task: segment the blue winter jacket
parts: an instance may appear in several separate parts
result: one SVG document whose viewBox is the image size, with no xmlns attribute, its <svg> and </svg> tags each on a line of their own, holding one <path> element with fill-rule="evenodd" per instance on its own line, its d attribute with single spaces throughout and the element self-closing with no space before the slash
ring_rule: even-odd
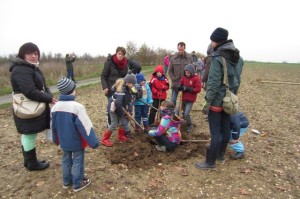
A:
<svg viewBox="0 0 300 199">
<path fill-rule="evenodd" d="M 81 150 L 87 146 L 89 146 L 92 148 L 97 148 L 99 145 L 99 141 L 95 133 L 92 122 L 89 118 L 83 105 L 75 101 L 75 96 L 71 95 L 59 95 L 59 101 L 51 108 L 52 122 L 53 142 L 58 145 L 60 145 L 63 150 L 70 151 L 76 151 Z"/>
<path fill-rule="evenodd" d="M 135 105 L 145 105 L 146 102 L 147 104 L 151 104 L 153 103 L 152 94 L 151 90 L 148 84 L 146 83 L 145 82 L 146 93 L 143 93 L 143 96 L 140 98 L 135 100 L 134 106 Z M 141 86 L 137 84 L 135 86 L 140 88 L 137 89 L 142 89 L 142 86 Z M 140 101 L 144 101 L 142 102 Z M 143 102 L 144 102 L 145 102 L 144 104 Z"/>
</svg>

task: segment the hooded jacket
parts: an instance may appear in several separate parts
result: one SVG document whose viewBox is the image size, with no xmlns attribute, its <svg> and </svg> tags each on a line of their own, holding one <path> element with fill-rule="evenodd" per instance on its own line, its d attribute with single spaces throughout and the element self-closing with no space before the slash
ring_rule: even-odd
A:
<svg viewBox="0 0 300 199">
<path fill-rule="evenodd" d="M 243 59 L 239 56 L 239 51 L 234 45 L 232 40 L 227 40 L 214 48 L 214 52 L 212 53 L 210 70 L 207 83 L 207 87 L 205 99 L 210 105 L 219 107 L 222 106 L 222 101 L 225 95 L 226 91 L 226 87 L 223 83 L 224 71 L 224 66 L 222 60 L 223 56 L 226 60 L 227 65 L 228 77 L 229 89 L 235 94 L 237 94 L 240 85 L 242 69 L 244 64 Z"/>
<path fill-rule="evenodd" d="M 188 54 L 185 51 L 183 55 L 181 55 L 177 52 L 171 59 L 170 62 L 168 72 L 170 78 L 172 82 L 172 89 L 175 89 L 179 87 L 180 81 L 181 79 L 184 75 L 184 69 L 186 65 L 191 64 L 192 64 L 192 57 Z"/>
<path fill-rule="evenodd" d="M 20 58 L 15 58 L 17 59 L 12 60 L 12 64 L 9 70 L 11 73 L 11 81 L 12 89 L 14 93 L 22 93 L 28 98 L 34 101 L 42 102 L 46 102 L 46 109 L 41 115 L 34 118 L 28 119 L 23 119 L 19 118 L 13 113 L 15 123 L 18 133 L 23 134 L 31 134 L 38 133 L 50 128 L 50 110 L 49 105 L 52 101 L 52 95 L 49 89 L 46 85 L 44 76 L 43 75 L 39 68 L 32 64 Z"/>
<path fill-rule="evenodd" d="M 150 85 L 152 94 L 152 98 L 154 99 L 158 99 L 165 100 L 167 97 L 167 92 L 166 92 L 169 88 L 169 83 L 168 79 L 165 75 L 164 73 L 164 69 L 162 65 L 158 65 L 158 67 L 157 65 L 153 74 L 152 72 L 152 76 L 150 81 Z M 156 73 L 158 72 L 162 73 L 162 77 L 157 77 Z"/>
<path fill-rule="evenodd" d="M 189 76 L 188 78 L 185 74 L 182 78 L 180 82 L 180 85 L 184 87 L 188 87 L 192 88 L 193 92 L 187 91 L 183 91 L 183 97 L 182 99 L 183 101 L 194 102 L 196 101 L 197 95 L 201 90 L 201 82 L 200 78 L 198 74 L 195 74 L 195 69 L 193 65 L 192 64 L 188 64 L 185 68 L 185 71 L 189 71 L 191 74 L 190 78 Z"/>
<path fill-rule="evenodd" d="M 124 70 L 119 69 L 117 65 L 113 60 L 113 56 L 112 56 L 105 62 L 103 70 L 101 74 L 101 82 L 103 90 L 107 88 L 109 89 L 107 96 L 111 96 L 112 94 L 112 86 L 115 84 L 117 79 L 120 78 L 124 78 L 126 75 L 128 71 L 128 64 Z"/>
</svg>

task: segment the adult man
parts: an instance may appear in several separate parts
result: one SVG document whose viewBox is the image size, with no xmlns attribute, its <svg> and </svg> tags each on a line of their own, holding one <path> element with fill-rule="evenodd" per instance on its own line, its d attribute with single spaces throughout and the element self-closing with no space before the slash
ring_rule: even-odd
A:
<svg viewBox="0 0 300 199">
<path fill-rule="evenodd" d="M 66 55 L 65 60 L 67 71 L 67 78 L 72 80 L 75 83 L 77 83 L 74 78 L 73 62 L 74 62 L 76 58 L 74 54 L 73 55 L 67 54 Z"/>
<path fill-rule="evenodd" d="M 227 40 L 228 34 L 228 30 L 221 28 L 217 28 L 212 34 L 210 38 L 212 47 L 214 50 L 211 59 L 211 64 L 207 84 L 206 97 L 208 112 L 208 119 L 211 137 L 210 147 L 207 150 L 205 162 L 195 164 L 196 168 L 201 169 L 212 169 L 216 167 L 215 162 L 217 158 L 223 161 L 225 160 L 224 155 L 226 151 L 226 148 L 230 138 L 230 116 L 222 110 L 222 101 L 225 95 L 226 87 L 223 81 L 223 73 L 224 63 L 221 61 L 223 56 L 226 60 L 228 75 L 229 88 L 233 93 L 237 94 L 240 84 L 240 80 L 243 64 L 243 60 L 239 54 L 239 50 L 234 45 L 232 40 Z"/>
<path fill-rule="evenodd" d="M 172 101 L 175 106 L 176 104 L 178 94 L 178 90 L 177 89 L 180 85 L 180 81 L 181 79 L 184 75 L 184 69 L 186 65 L 191 64 L 192 64 L 192 57 L 185 52 L 186 45 L 184 42 L 180 42 L 177 44 L 177 48 L 178 52 L 173 55 L 170 61 L 168 72 L 169 76 L 172 81 L 172 87 L 171 85 L 172 90 L 172 94 L 171 101 Z"/>
</svg>

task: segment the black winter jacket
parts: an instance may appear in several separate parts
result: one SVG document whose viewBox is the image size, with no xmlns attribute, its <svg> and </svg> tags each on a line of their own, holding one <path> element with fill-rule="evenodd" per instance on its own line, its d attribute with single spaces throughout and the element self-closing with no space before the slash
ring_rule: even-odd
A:
<svg viewBox="0 0 300 199">
<path fill-rule="evenodd" d="M 120 70 L 113 60 L 113 56 L 111 56 L 110 59 L 109 59 L 105 62 L 103 70 L 101 74 L 101 82 L 103 90 L 107 88 L 109 89 L 107 96 L 111 96 L 112 95 L 112 91 L 111 89 L 114 84 L 115 84 L 117 79 L 120 78 L 124 78 L 126 75 L 128 71 L 128 65 L 124 70 Z"/>
<path fill-rule="evenodd" d="M 45 111 L 39 116 L 34 118 L 28 119 L 23 119 L 19 118 L 14 114 L 14 119 L 15 123 L 18 133 L 23 134 L 31 134 L 38 133 L 50 128 L 50 110 L 49 105 L 52 101 L 52 95 L 49 89 L 46 85 L 44 76 L 43 75 L 39 68 L 34 65 L 29 63 L 22 59 L 18 58 L 12 61 L 12 64 L 9 70 L 11 73 L 11 81 L 12 89 L 14 93 L 22 93 L 28 98 L 32 100 L 42 102 L 46 102 L 47 105 Z M 46 92 L 42 92 L 43 89 Z"/>
</svg>

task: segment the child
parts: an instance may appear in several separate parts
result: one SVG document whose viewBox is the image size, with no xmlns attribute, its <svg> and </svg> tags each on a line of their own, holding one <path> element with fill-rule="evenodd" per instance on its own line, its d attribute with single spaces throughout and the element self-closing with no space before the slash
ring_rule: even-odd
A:
<svg viewBox="0 0 300 199">
<path fill-rule="evenodd" d="M 161 103 L 162 102 L 166 99 L 167 95 L 166 91 L 169 89 L 169 83 L 167 78 L 164 73 L 164 69 L 162 65 L 157 65 L 153 74 L 152 75 L 150 82 L 151 92 L 152 90 L 153 106 L 155 108 L 151 108 L 149 116 L 149 123 L 151 127 L 155 126 L 155 118 L 157 110 Z"/>
<path fill-rule="evenodd" d="M 161 117 L 160 123 L 157 129 L 153 130 L 150 130 L 148 133 L 149 135 L 154 137 L 158 143 L 159 145 L 156 146 L 156 150 L 164 152 L 169 151 L 174 151 L 181 141 L 181 134 L 179 128 L 180 123 L 181 125 L 181 120 L 178 120 L 177 116 L 175 116 L 174 108 L 175 108 L 174 104 L 170 101 L 164 101 L 161 107 L 161 113 L 162 119 Z"/>
<path fill-rule="evenodd" d="M 235 152 L 230 158 L 235 160 L 244 158 L 244 147 L 241 141 L 239 141 L 239 137 L 241 137 L 247 130 L 249 126 L 249 122 L 245 114 L 241 112 L 239 112 L 235 114 L 230 116 L 230 120 L 231 120 L 230 124 L 231 130 L 231 137 L 229 142 L 230 144 L 231 149 L 235 151 Z"/>
<path fill-rule="evenodd" d="M 123 108 L 127 110 L 129 112 L 131 112 L 132 106 L 133 97 L 132 94 L 132 89 L 136 83 L 137 81 L 135 76 L 131 73 L 129 73 L 122 79 L 118 79 L 115 84 L 115 85 L 112 86 L 113 95 L 112 96 L 109 100 L 108 104 L 110 112 L 111 124 L 110 124 L 108 129 L 105 131 L 101 140 L 101 143 L 106 146 L 111 147 L 113 144 L 109 139 L 112 134 L 112 133 L 118 126 L 118 138 L 116 138 L 120 141 L 126 141 L 129 139 L 124 135 L 126 134 L 124 133 L 129 134 L 129 122 L 123 110 Z"/>
<path fill-rule="evenodd" d="M 197 95 L 201 90 L 201 82 L 200 77 L 196 74 L 195 73 L 195 69 L 193 65 L 189 64 L 185 67 L 184 71 L 184 75 L 181 80 L 180 82 L 180 86 L 177 91 L 183 91 L 182 96 L 183 94 L 182 101 L 183 115 L 184 119 L 187 121 L 187 133 L 191 133 L 193 129 L 190 114 L 193 104 L 196 101 Z"/>
<path fill-rule="evenodd" d="M 75 193 L 87 187 L 92 181 L 84 176 L 84 161 L 85 147 L 89 146 L 96 149 L 99 145 L 99 141 L 94 131 L 92 123 L 89 118 L 83 105 L 74 101 L 76 92 L 75 91 L 76 86 L 75 83 L 67 78 L 63 78 L 58 81 L 57 87 L 60 93 L 59 100 L 51 109 L 52 121 L 52 138 L 54 143 L 61 146 L 63 153 L 62 161 L 63 181 L 63 188 L 66 189 L 72 185 Z"/>
<path fill-rule="evenodd" d="M 150 106 L 153 102 L 152 98 L 152 94 L 149 86 L 146 82 L 144 75 L 141 73 L 137 74 L 136 75 L 137 82 L 136 86 L 138 91 L 138 93 L 140 93 L 141 98 L 135 100 L 135 105 L 134 103 L 135 111 L 135 119 L 139 125 L 140 123 L 141 125 L 141 120 L 142 118 L 144 128 L 147 133 L 149 130 L 148 116 L 149 106 L 146 104 L 150 104 Z M 137 124 L 135 127 L 135 131 L 137 132 L 141 132 L 141 130 L 139 126 Z"/>
</svg>

